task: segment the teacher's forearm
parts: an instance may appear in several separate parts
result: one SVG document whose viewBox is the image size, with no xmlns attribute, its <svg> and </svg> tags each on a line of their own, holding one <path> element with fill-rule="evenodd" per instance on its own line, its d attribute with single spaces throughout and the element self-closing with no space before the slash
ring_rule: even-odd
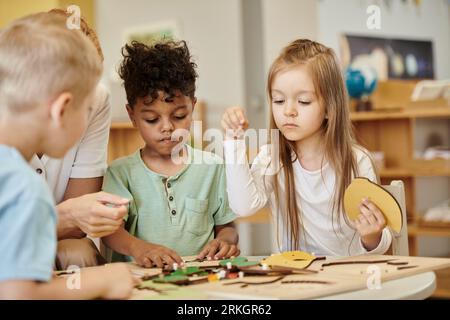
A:
<svg viewBox="0 0 450 320">
<path fill-rule="evenodd" d="M 87 194 L 99 192 L 101 188 L 103 177 L 98 177 L 94 178 L 70 178 L 68 182 L 64 196 L 63 201 L 57 205 L 58 219 L 58 228 L 57 230 L 58 240 L 69 239 L 73 238 L 77 239 L 85 237 L 86 235 L 79 227 L 76 219 L 72 211 L 75 207 L 75 202 L 71 199 L 76 199 Z"/>
<path fill-rule="evenodd" d="M 57 236 L 58 240 L 71 239 L 75 238 L 76 239 L 82 238 L 87 235 L 78 227 L 74 218 L 70 210 L 71 206 L 70 205 L 70 199 L 59 203 L 56 208 L 58 215 Z"/>
</svg>

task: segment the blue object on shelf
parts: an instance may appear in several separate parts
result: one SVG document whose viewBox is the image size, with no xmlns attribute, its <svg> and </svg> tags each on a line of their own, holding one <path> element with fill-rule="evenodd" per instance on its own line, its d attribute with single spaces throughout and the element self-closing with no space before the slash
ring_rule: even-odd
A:
<svg viewBox="0 0 450 320">
<path fill-rule="evenodd" d="M 348 92 L 351 98 L 359 99 L 363 96 L 372 94 L 376 88 L 377 84 L 377 76 L 375 70 L 368 68 L 361 70 L 353 68 L 348 68 L 345 74 L 345 81 Z"/>
<path fill-rule="evenodd" d="M 365 79 L 362 73 L 358 70 L 348 68 L 345 74 L 345 81 L 349 96 L 356 99 L 360 99 L 364 93 L 365 85 Z"/>
</svg>

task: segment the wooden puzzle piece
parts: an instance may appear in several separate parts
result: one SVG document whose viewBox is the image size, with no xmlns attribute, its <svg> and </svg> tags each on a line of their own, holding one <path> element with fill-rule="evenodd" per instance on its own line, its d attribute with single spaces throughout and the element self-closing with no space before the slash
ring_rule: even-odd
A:
<svg viewBox="0 0 450 320">
<path fill-rule="evenodd" d="M 205 273 L 205 272 L 198 267 L 188 267 L 184 268 L 180 268 L 170 274 L 173 275 L 184 275 L 189 276 L 189 275 Z"/>
<path fill-rule="evenodd" d="M 353 221 L 357 218 L 360 213 L 359 207 L 363 199 L 367 198 L 378 207 L 385 217 L 387 226 L 398 233 L 400 233 L 403 223 L 402 218 L 402 214 L 400 206 L 394 197 L 389 192 L 379 185 L 370 181 L 368 178 L 355 178 L 347 188 L 344 195 L 344 205 L 345 211 L 350 220 Z"/>
<path fill-rule="evenodd" d="M 277 254 L 273 255 L 261 261 L 261 264 L 265 264 L 271 267 L 275 267 L 297 269 L 304 269 L 308 267 L 311 263 L 317 259 L 314 255 L 301 251 L 290 251 Z"/>
<path fill-rule="evenodd" d="M 367 264 L 371 265 L 376 264 L 388 263 L 395 259 L 383 259 L 381 260 L 372 260 L 362 261 L 358 260 L 352 261 L 338 261 L 326 263 L 322 264 L 322 268 L 325 267 L 335 266 L 340 265 L 349 265 L 360 264 L 367 265 Z"/>
<path fill-rule="evenodd" d="M 275 283 L 283 279 L 284 279 L 285 276 L 283 275 L 273 278 L 265 279 L 261 279 L 245 281 L 240 280 L 240 281 L 229 282 L 222 284 L 225 286 L 240 284 L 241 286 L 239 287 L 244 288 L 250 285 L 263 285 Z"/>
<path fill-rule="evenodd" d="M 171 283 L 180 285 L 184 285 L 189 284 L 189 277 L 186 275 L 181 275 L 177 274 L 179 275 L 169 275 L 159 278 L 154 279 L 153 281 L 156 283 Z"/>
<path fill-rule="evenodd" d="M 183 256 L 182 258 L 185 263 L 185 266 L 192 267 L 208 268 L 213 267 L 219 267 L 220 260 L 215 260 L 199 259 L 195 256 Z"/>
<path fill-rule="evenodd" d="M 128 265 L 133 275 L 141 277 L 150 278 L 151 278 L 163 273 L 163 270 L 160 268 L 149 268 L 141 267 L 135 263 L 131 262 Z"/>
<path fill-rule="evenodd" d="M 227 267 L 230 262 L 231 264 L 231 266 L 239 268 L 242 267 L 246 267 L 259 265 L 259 261 L 248 261 L 248 259 L 244 257 L 235 257 L 237 258 L 221 260 L 219 263 L 219 265 L 223 267 Z"/>
<path fill-rule="evenodd" d="M 186 300 L 201 299 L 205 299 L 208 297 L 202 292 L 197 290 L 191 286 L 188 287 L 184 286 L 180 286 L 170 283 L 156 283 L 153 281 L 145 281 L 138 287 L 133 291 L 133 295 L 132 299 L 154 299 L 158 300 L 162 299 L 166 300 L 171 299 L 181 299 Z"/>
<path fill-rule="evenodd" d="M 180 285 L 185 285 L 192 284 L 198 281 L 198 280 L 202 280 L 208 276 L 208 272 L 197 267 L 186 267 L 178 269 L 177 270 L 163 276 L 162 275 L 158 278 L 155 278 L 154 281 L 156 283 L 170 283 Z"/>
</svg>

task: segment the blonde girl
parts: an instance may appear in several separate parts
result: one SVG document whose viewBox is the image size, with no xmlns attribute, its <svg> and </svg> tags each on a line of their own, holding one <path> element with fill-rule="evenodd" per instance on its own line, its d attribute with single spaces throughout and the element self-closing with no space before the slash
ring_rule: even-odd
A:
<svg viewBox="0 0 450 320">
<path fill-rule="evenodd" d="M 389 249 L 392 237 L 383 215 L 373 203 L 365 199 L 359 204 L 360 214 L 354 224 L 347 220 L 343 207 L 343 197 L 345 189 L 355 177 L 365 177 L 377 183 L 377 177 L 369 153 L 355 142 L 349 117 L 348 100 L 341 70 L 333 50 L 313 41 L 302 39 L 293 42 L 283 49 L 269 70 L 267 85 L 270 108 L 270 128 L 279 130 L 279 142 L 263 147 L 250 168 L 247 162 L 244 132 L 249 126 L 243 108 L 235 107 L 227 109 L 222 119 L 222 125 L 228 137 L 224 144 L 227 184 L 230 206 L 237 215 L 250 216 L 269 203 L 277 228 L 279 250 L 303 250 L 320 255 L 337 256 L 355 255 L 368 253 L 383 254 Z"/>
</svg>

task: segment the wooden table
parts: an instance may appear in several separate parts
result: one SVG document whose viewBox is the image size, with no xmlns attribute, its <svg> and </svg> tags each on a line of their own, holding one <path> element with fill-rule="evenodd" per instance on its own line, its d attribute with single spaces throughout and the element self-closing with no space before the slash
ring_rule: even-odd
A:
<svg viewBox="0 0 450 320">
<path fill-rule="evenodd" d="M 132 299 L 284 299 L 423 299 L 429 297 L 434 291 L 436 287 L 436 277 L 433 271 L 450 267 L 450 259 L 435 258 L 387 256 L 378 255 L 374 256 L 363 256 L 348 258 L 330 258 L 313 262 L 307 269 L 318 273 L 289 275 L 277 282 L 268 284 L 252 285 L 241 287 L 241 284 L 226 284 L 241 281 L 252 283 L 270 280 L 275 277 L 246 276 L 242 279 L 224 280 L 188 286 L 178 286 L 167 284 L 155 286 L 162 290 L 163 294 L 147 291 L 135 291 Z M 364 264 L 350 264 L 323 266 L 321 265 L 331 262 L 360 262 Z M 389 260 L 389 263 L 372 263 L 372 261 Z M 260 260 L 261 257 L 249 257 L 249 260 Z M 391 263 L 405 263 L 401 265 L 395 265 Z M 150 286 L 155 288 L 154 283 Z"/>
</svg>

